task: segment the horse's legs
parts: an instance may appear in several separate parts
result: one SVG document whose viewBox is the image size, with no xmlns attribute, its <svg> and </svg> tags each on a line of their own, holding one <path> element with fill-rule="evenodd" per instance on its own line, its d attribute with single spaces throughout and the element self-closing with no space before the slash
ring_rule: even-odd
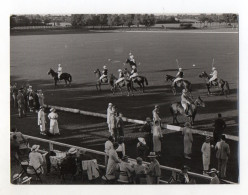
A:
<svg viewBox="0 0 248 195">
<path fill-rule="evenodd" d="M 67 85 L 67 80 L 65 78 L 65 88 Z"/>
<path fill-rule="evenodd" d="M 212 94 L 211 93 L 210 89 L 210 85 L 208 84 L 206 84 L 208 92 L 208 95 Z"/>
</svg>

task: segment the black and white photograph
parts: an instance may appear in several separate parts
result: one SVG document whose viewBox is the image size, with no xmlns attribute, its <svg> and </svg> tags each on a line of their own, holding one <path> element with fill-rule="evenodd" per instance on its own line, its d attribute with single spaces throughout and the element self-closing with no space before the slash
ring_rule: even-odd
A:
<svg viewBox="0 0 248 195">
<path fill-rule="evenodd" d="M 12 0 L 3 8 L 0 51 L 1 55 L 1 94 L 0 98 L 1 160 L 0 191 L 6 194 L 105 194 L 173 194 L 243 194 L 246 190 L 248 169 L 246 117 L 248 96 L 246 79 L 248 74 L 247 55 L 248 43 L 245 4 L 241 1 L 187 1 L 176 0 L 172 2 L 159 0 L 151 1 L 78 0 L 39 0 L 35 2 L 28 0 L 18 1 Z"/>
<path fill-rule="evenodd" d="M 239 158 L 238 154 L 239 140 L 238 104 L 239 40 L 239 15 L 235 13 L 211 14 L 175 13 L 177 14 L 70 14 L 62 15 L 44 14 L 10 15 L 10 115 L 11 125 L 10 129 L 11 151 L 11 183 L 16 184 L 172 184 L 231 184 L 239 182 Z"/>
</svg>

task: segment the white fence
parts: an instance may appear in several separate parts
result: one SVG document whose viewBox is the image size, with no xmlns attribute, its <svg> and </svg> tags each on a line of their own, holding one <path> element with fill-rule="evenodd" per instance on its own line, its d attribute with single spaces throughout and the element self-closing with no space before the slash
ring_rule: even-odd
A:
<svg viewBox="0 0 248 195">
<path fill-rule="evenodd" d="M 98 117 L 103 118 L 107 118 L 107 115 L 105 114 L 98 113 L 86 111 L 81 110 L 77 109 L 63 107 L 50 105 L 44 105 L 49 108 L 51 108 L 52 107 L 58 110 L 64 111 L 67 112 L 76 113 L 84 115 Z M 192 132 L 200 135 L 213 137 L 213 133 L 211 132 L 194 129 L 192 129 Z M 181 127 L 167 124 L 163 123 L 162 122 L 162 127 L 170 130 L 177 131 L 181 131 L 182 129 Z M 130 118 L 123 117 L 123 120 L 127 122 L 138 124 L 145 124 L 145 121 L 133 119 L 128 119 Z M 225 134 L 227 139 L 233 140 L 235 141 L 239 141 L 239 137 L 237 136 L 236 136 Z"/>
</svg>

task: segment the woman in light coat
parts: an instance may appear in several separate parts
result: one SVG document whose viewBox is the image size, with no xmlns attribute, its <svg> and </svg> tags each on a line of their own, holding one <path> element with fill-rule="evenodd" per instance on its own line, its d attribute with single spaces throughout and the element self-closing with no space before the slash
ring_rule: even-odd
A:
<svg viewBox="0 0 248 195">
<path fill-rule="evenodd" d="M 119 158 L 118 157 L 116 150 L 117 149 L 119 145 L 118 143 L 114 143 L 113 146 L 114 147 L 109 150 L 109 156 L 106 172 L 106 176 L 108 179 L 112 179 L 116 178 L 116 172 L 119 168 L 118 162 L 119 163 L 121 162 Z"/>
<path fill-rule="evenodd" d="M 206 175 L 208 170 L 209 170 L 210 160 L 211 151 L 210 138 L 208 135 L 206 138 L 206 140 L 203 144 L 201 150 L 202 154 L 203 168 L 203 174 Z"/>
<path fill-rule="evenodd" d="M 38 114 L 38 124 L 40 127 L 40 134 L 45 135 L 46 128 L 45 124 L 46 124 L 45 114 L 44 112 L 44 108 L 45 107 L 41 106 L 39 111 Z"/>
<path fill-rule="evenodd" d="M 189 156 L 192 152 L 192 145 L 193 141 L 192 130 L 189 128 L 191 127 L 190 123 L 186 122 L 185 125 L 185 129 L 184 127 L 182 133 L 184 136 L 184 157 L 188 159 L 191 159 L 191 157 Z"/>
<path fill-rule="evenodd" d="M 58 115 L 59 114 L 55 113 L 55 109 L 53 108 L 51 108 L 50 111 L 51 112 L 48 116 L 48 117 L 50 120 L 50 127 L 49 132 L 54 135 L 57 134 L 61 135 L 60 134 L 60 133 L 59 131 L 57 119 L 58 119 Z"/>
<path fill-rule="evenodd" d="M 163 137 L 160 125 L 160 122 L 159 121 L 155 121 L 154 125 L 152 129 L 153 139 L 153 151 L 157 153 L 159 156 L 161 152 L 161 141 Z"/>
</svg>

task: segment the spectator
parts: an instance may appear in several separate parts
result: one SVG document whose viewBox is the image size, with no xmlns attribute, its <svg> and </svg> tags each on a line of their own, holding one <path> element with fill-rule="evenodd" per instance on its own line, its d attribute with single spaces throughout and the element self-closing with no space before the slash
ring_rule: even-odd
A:
<svg viewBox="0 0 248 195">
<path fill-rule="evenodd" d="M 110 124 L 110 116 L 112 113 L 112 108 L 113 104 L 111 103 L 108 104 L 107 113 L 107 122 L 109 130 L 110 134 L 111 133 Z"/>
<path fill-rule="evenodd" d="M 137 164 L 135 165 L 134 165 L 135 181 L 136 184 L 140 184 L 141 182 L 141 178 L 146 178 L 146 171 L 145 166 L 143 166 L 142 162 L 142 158 L 139 157 L 137 158 L 136 159 Z"/>
<path fill-rule="evenodd" d="M 39 111 L 38 114 L 38 124 L 40 127 L 40 134 L 45 135 L 46 135 L 45 130 L 46 132 L 46 127 L 45 123 L 46 125 L 46 120 L 45 115 L 44 108 L 45 107 L 41 106 Z"/>
<path fill-rule="evenodd" d="M 28 91 L 27 89 L 28 104 L 30 112 L 33 112 L 34 108 L 34 93 L 32 89 L 32 86 L 29 86 Z"/>
<path fill-rule="evenodd" d="M 203 175 L 207 175 L 207 171 L 209 170 L 210 160 L 211 152 L 210 137 L 208 136 L 207 135 L 206 140 L 203 144 L 201 150 L 202 154 L 203 168 Z"/>
<path fill-rule="evenodd" d="M 116 150 L 117 153 L 119 158 L 122 159 L 123 156 L 125 156 L 125 147 L 124 138 L 122 135 L 119 139 L 118 143 L 119 145 L 117 149 Z"/>
<path fill-rule="evenodd" d="M 41 153 L 38 152 L 40 146 L 38 145 L 33 145 L 31 149 L 31 151 L 29 155 L 29 165 L 33 167 L 36 171 L 38 173 L 43 173 L 43 165 L 44 161 L 42 156 Z M 30 170 L 30 172 L 33 172 L 33 170 Z"/>
<path fill-rule="evenodd" d="M 118 114 L 120 115 L 116 118 L 116 122 L 117 134 L 117 140 L 120 136 L 124 136 L 124 123 L 123 118 L 122 120 L 123 114 L 121 113 Z"/>
<path fill-rule="evenodd" d="M 113 144 L 114 140 L 112 136 L 109 136 L 107 141 L 105 143 L 105 154 L 106 152 L 105 159 L 105 166 L 107 166 L 109 156 L 109 152 L 112 148 L 113 150 Z"/>
<path fill-rule="evenodd" d="M 57 118 L 58 120 L 58 114 L 54 112 L 57 111 L 53 108 L 51 108 L 50 111 L 51 112 L 48 116 L 48 117 L 50 120 L 50 126 L 49 133 L 53 135 L 57 135 L 56 134 L 60 135 L 59 129 L 58 127 L 58 123 Z"/>
<path fill-rule="evenodd" d="M 191 127 L 190 123 L 188 122 L 185 123 L 185 129 L 184 127 L 182 133 L 184 136 L 184 157 L 188 159 L 191 159 L 191 157 L 189 156 L 192 152 L 192 146 L 193 140 L 192 131 L 190 127 Z"/>
<path fill-rule="evenodd" d="M 209 171 L 211 172 L 208 172 L 212 178 L 210 182 L 210 184 L 220 184 L 220 181 L 218 177 L 218 171 L 214 168 L 213 168 Z"/>
<path fill-rule="evenodd" d="M 188 171 L 190 168 L 188 166 L 184 165 L 182 168 L 180 174 L 179 172 L 178 180 L 180 184 L 187 184 L 192 183 L 189 178 Z"/>
<path fill-rule="evenodd" d="M 24 97 L 21 91 L 22 90 L 18 90 L 17 101 L 18 106 L 18 110 L 19 118 L 23 118 L 21 117 L 26 116 L 25 105 L 24 106 L 25 102 Z"/>
<path fill-rule="evenodd" d="M 147 170 L 147 183 L 150 184 L 159 184 L 159 180 L 161 175 L 161 171 L 159 162 L 156 159 L 157 156 L 155 152 L 150 152 L 149 156 L 148 157 L 150 158 L 151 162 L 148 167 Z"/>
<path fill-rule="evenodd" d="M 39 101 L 40 106 L 44 106 L 44 98 L 45 100 L 44 95 L 41 89 L 36 91 L 39 93 L 37 93 Z"/>
<path fill-rule="evenodd" d="M 114 179 L 115 179 L 117 174 L 116 173 L 116 172 L 119 168 L 118 163 L 120 163 L 121 162 L 119 158 L 118 157 L 116 150 L 118 148 L 119 144 L 117 143 L 113 143 L 113 149 L 112 147 L 109 151 L 109 156 L 106 172 L 106 176 L 109 180 Z"/>
<path fill-rule="evenodd" d="M 218 120 L 217 118 L 214 122 L 213 128 L 214 127 L 213 133 L 214 143 L 216 144 L 220 139 L 222 134 L 223 134 L 226 127 L 226 125 L 223 119 L 222 120 L 222 116 L 219 112 L 218 116 Z"/>
<path fill-rule="evenodd" d="M 159 116 L 159 105 L 155 105 L 155 107 L 153 111 L 152 110 L 153 119 L 154 123 L 156 121 L 158 121 L 160 126 L 161 121 L 161 118 Z"/>
<path fill-rule="evenodd" d="M 17 96 L 18 92 L 17 87 L 17 83 L 13 83 L 15 84 L 11 86 L 11 94 L 13 101 L 14 108 L 16 108 L 17 104 Z"/>
<path fill-rule="evenodd" d="M 226 143 L 226 139 L 225 135 L 222 135 L 221 138 L 222 139 L 218 142 L 217 143 L 215 147 L 217 149 L 216 156 L 217 160 L 218 158 L 218 169 L 220 172 L 220 176 L 221 178 L 225 178 L 226 176 L 226 169 L 228 158 L 230 155 L 230 149 L 229 144 Z"/>
<path fill-rule="evenodd" d="M 50 151 L 45 155 L 46 163 L 46 174 L 49 175 L 50 173 L 51 167 L 50 156 L 56 156 L 56 153 L 54 151 Z"/>
<path fill-rule="evenodd" d="M 13 175 L 12 184 L 21 184 L 21 174 L 15 174 Z"/>
<path fill-rule="evenodd" d="M 28 150 L 29 150 L 27 144 L 28 144 L 27 140 L 20 131 L 19 132 L 17 128 L 12 128 L 11 132 L 10 136 L 11 134 L 11 139 L 12 139 L 14 135 L 18 138 L 16 140 L 19 144 L 19 148 L 21 153 L 25 153 L 27 149 Z"/>
<path fill-rule="evenodd" d="M 153 148 L 152 139 L 153 139 L 152 132 L 152 126 L 151 119 L 152 118 L 148 117 L 146 118 L 146 122 L 140 129 L 141 132 L 147 132 L 145 139 L 146 139 L 148 147 L 150 148 L 148 149 L 152 149 Z"/>
<path fill-rule="evenodd" d="M 40 106 L 38 94 L 38 93 L 37 89 L 34 93 L 34 108 L 37 113 L 38 113 Z"/>
<path fill-rule="evenodd" d="M 116 107 L 114 106 L 112 106 L 112 110 L 109 115 L 109 127 L 111 136 L 114 136 L 117 137 L 116 136 L 116 132 L 115 134 L 115 135 L 114 135 L 115 129 L 116 131 Z M 117 141 L 116 139 L 114 140 Z"/>
<path fill-rule="evenodd" d="M 119 166 L 120 166 L 120 174 L 119 179 L 123 181 L 128 181 L 130 184 L 133 180 L 133 176 L 132 178 L 134 172 L 134 168 L 133 168 L 128 160 L 128 156 L 123 156 L 121 162 Z"/>
<path fill-rule="evenodd" d="M 156 152 L 160 157 L 161 153 L 161 141 L 163 137 L 160 124 L 158 120 L 157 119 L 154 123 L 154 125 L 152 129 L 153 139 L 153 151 Z"/>
<path fill-rule="evenodd" d="M 23 177 L 21 185 L 22 184 L 30 184 L 32 177 L 24 176 L 26 177 Z"/>
<path fill-rule="evenodd" d="M 19 160 L 19 153 L 20 155 L 19 145 L 20 145 L 17 140 L 17 136 L 15 135 L 13 135 L 11 142 L 11 160 Z"/>
<path fill-rule="evenodd" d="M 74 176 L 77 172 L 77 165 L 76 161 L 77 163 L 76 157 L 77 149 L 75 148 L 70 148 L 67 153 L 67 154 L 66 158 L 62 161 L 61 166 L 61 174 L 63 179 L 64 177 L 64 176 L 68 174 Z"/>
<path fill-rule="evenodd" d="M 147 145 L 146 146 L 146 142 L 144 138 L 139 137 L 138 140 L 139 142 L 137 144 L 137 157 L 139 157 L 145 160 L 145 162 L 149 153 L 149 149 Z"/>
</svg>

